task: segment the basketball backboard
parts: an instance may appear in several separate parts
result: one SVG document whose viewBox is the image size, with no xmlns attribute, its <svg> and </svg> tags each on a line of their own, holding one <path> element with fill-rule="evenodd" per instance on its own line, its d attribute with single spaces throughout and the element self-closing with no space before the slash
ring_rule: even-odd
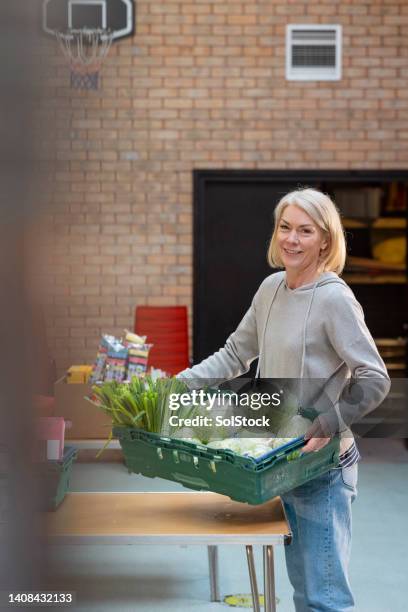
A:
<svg viewBox="0 0 408 612">
<path fill-rule="evenodd" d="M 133 35 L 134 29 L 134 0 L 43 0 L 43 29 L 49 34 L 54 35 L 56 31 L 65 32 L 72 30 L 107 30 L 113 33 L 113 40 Z"/>
</svg>

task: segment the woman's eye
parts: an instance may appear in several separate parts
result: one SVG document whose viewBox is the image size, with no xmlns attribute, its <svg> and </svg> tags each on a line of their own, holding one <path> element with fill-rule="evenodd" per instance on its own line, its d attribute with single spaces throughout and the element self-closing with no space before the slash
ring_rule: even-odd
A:
<svg viewBox="0 0 408 612">
<path fill-rule="evenodd" d="M 283 230 L 288 230 L 288 226 L 284 225 L 280 225 L 280 229 Z"/>
</svg>

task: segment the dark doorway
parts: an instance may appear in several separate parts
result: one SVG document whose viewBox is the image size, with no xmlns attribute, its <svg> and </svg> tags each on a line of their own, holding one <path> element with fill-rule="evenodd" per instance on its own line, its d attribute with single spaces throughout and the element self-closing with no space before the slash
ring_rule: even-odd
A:
<svg viewBox="0 0 408 612">
<path fill-rule="evenodd" d="M 263 279 L 273 272 L 266 262 L 267 249 L 273 228 L 273 215 L 274 209 L 281 196 L 294 189 L 308 186 L 317 188 L 329 193 L 337 185 L 373 186 L 389 184 L 393 181 L 408 181 L 408 173 L 404 171 L 224 171 L 196 170 L 194 174 L 194 304 L 193 319 L 194 363 L 197 363 L 223 346 L 229 334 L 234 330 L 251 303 L 252 298 Z M 356 284 L 351 287 L 365 310 L 367 322 L 373 335 L 386 335 L 397 336 L 403 333 L 403 325 L 407 318 L 407 284 L 377 284 Z M 360 239 L 354 231 L 356 248 Z M 351 232 L 349 244 L 353 245 L 353 236 Z"/>
</svg>

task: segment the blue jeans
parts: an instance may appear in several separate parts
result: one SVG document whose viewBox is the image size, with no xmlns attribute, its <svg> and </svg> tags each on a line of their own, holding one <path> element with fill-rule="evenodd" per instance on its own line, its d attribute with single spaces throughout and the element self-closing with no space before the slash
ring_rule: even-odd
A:
<svg viewBox="0 0 408 612">
<path fill-rule="evenodd" d="M 294 590 L 294 602 L 296 612 L 354 612 L 354 601 L 348 578 L 348 569 L 351 547 L 351 505 L 357 494 L 357 478 L 358 468 L 356 464 L 350 467 L 334 469 L 297 488 L 282 496 L 283 503 L 293 536 L 292 543 L 285 548 L 286 561 L 289 578 Z"/>
</svg>

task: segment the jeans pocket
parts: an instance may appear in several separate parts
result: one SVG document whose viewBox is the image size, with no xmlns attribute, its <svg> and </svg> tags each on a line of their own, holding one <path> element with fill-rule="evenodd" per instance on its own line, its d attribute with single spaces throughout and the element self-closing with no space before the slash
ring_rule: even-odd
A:
<svg viewBox="0 0 408 612">
<path fill-rule="evenodd" d="M 357 488 L 358 470 L 357 463 L 351 466 L 341 468 L 341 476 L 343 483 L 347 488 L 355 493 Z"/>
</svg>

